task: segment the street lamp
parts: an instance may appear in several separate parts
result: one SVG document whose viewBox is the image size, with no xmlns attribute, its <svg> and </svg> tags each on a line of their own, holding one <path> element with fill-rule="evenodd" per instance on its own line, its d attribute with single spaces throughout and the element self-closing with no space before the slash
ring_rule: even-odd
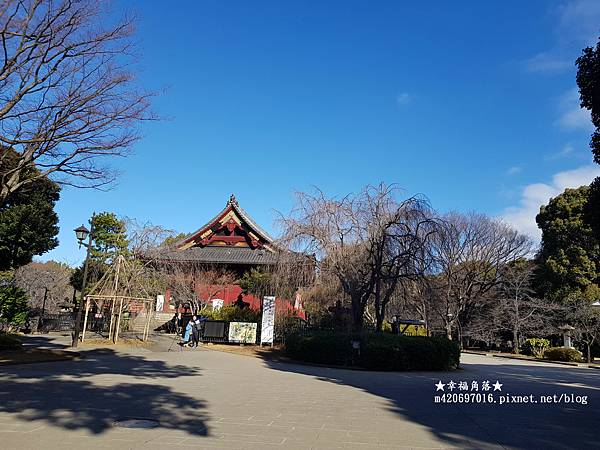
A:
<svg viewBox="0 0 600 450">
<path fill-rule="evenodd" d="M 85 245 L 83 242 L 88 236 L 90 232 L 83 224 L 79 227 L 74 229 L 79 245 L 80 248 L 82 244 Z"/>
<path fill-rule="evenodd" d="M 79 338 L 82 313 L 88 274 L 88 270 L 94 231 L 94 224 L 95 212 L 90 220 L 91 230 L 89 230 L 83 225 L 75 229 L 74 229 L 79 245 L 79 249 L 83 245 L 86 249 L 86 256 L 84 264 L 84 270 L 79 304 L 77 306 L 77 312 L 74 327 L 74 332 L 72 338 L 72 347 L 76 348 L 78 344 Z M 83 242 L 87 239 L 89 239 L 87 243 Z"/>
</svg>

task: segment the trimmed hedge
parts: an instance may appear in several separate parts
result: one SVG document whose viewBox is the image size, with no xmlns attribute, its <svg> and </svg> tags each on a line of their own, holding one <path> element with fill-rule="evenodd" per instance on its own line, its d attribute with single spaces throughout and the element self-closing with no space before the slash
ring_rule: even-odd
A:
<svg viewBox="0 0 600 450">
<path fill-rule="evenodd" d="M 573 348 L 555 347 L 546 349 L 544 353 L 544 358 L 555 361 L 578 362 L 582 362 L 583 358 L 581 352 Z"/>
<path fill-rule="evenodd" d="M 383 333 L 367 333 L 363 334 L 339 333 L 328 331 L 316 331 L 305 334 L 292 334 L 286 338 L 285 349 L 286 353 L 292 358 L 304 361 L 322 364 L 360 367 L 365 369 L 391 371 L 424 370 L 452 370 L 459 366 L 460 352 L 457 343 L 444 338 L 416 336 L 406 336 Z M 359 342 L 359 349 L 353 348 L 353 341 Z"/>
<path fill-rule="evenodd" d="M 22 343 L 15 337 L 9 334 L 4 333 L 0 332 L 0 350 L 14 350 L 22 348 Z"/>
</svg>

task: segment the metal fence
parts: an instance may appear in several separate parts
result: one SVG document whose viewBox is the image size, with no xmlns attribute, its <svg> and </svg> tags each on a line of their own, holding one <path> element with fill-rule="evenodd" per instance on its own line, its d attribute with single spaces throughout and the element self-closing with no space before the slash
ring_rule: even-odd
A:
<svg viewBox="0 0 600 450">
<path fill-rule="evenodd" d="M 47 333 L 51 331 L 73 331 L 75 322 L 76 314 L 69 312 L 64 313 L 52 314 L 46 314 L 39 318 L 39 323 L 37 329 L 38 332 Z"/>
</svg>

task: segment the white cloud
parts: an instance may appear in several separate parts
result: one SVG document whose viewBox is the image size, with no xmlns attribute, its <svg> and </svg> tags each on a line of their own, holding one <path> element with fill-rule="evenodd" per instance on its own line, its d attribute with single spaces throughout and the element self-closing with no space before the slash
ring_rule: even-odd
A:
<svg viewBox="0 0 600 450">
<path fill-rule="evenodd" d="M 533 73 L 552 74 L 564 72 L 574 67 L 574 62 L 564 57 L 548 52 L 541 52 L 525 61 L 526 70 Z"/>
<path fill-rule="evenodd" d="M 555 39 L 548 50 L 539 52 L 523 62 L 525 68 L 528 72 L 546 74 L 556 74 L 575 69 L 574 62 L 574 50 L 578 55 L 584 46 L 594 46 L 598 40 L 598 33 L 600 29 L 600 0 L 566 0 L 555 6 L 551 6 L 549 11 L 555 19 L 554 32 Z"/>
<path fill-rule="evenodd" d="M 404 93 L 400 93 L 397 97 L 396 100 L 399 105 L 404 105 L 408 104 L 413 101 L 413 96 L 406 92 L 402 92 Z"/>
<path fill-rule="evenodd" d="M 549 155 L 544 159 L 549 160 L 555 160 L 569 157 L 573 155 L 575 151 L 574 147 L 569 143 L 568 143 L 560 150 L 559 151 Z"/>
<path fill-rule="evenodd" d="M 570 90 L 560 97 L 559 104 L 560 115 L 556 122 L 563 130 L 575 130 L 580 129 L 588 131 L 593 130 L 593 125 L 591 121 L 591 117 L 589 111 L 580 107 L 579 94 L 576 88 Z"/>
<path fill-rule="evenodd" d="M 600 2 L 597 0 L 575 0 L 566 2 L 559 6 L 558 10 L 559 22 L 557 31 L 559 35 L 560 40 L 567 43 L 570 42 L 581 43 L 585 45 L 592 45 L 597 43 L 600 20 Z"/>
<path fill-rule="evenodd" d="M 549 199 L 555 197 L 567 188 L 575 188 L 585 185 L 590 184 L 592 180 L 600 175 L 600 166 L 596 165 L 586 165 L 573 170 L 560 172 L 554 175 L 550 183 L 536 183 L 527 185 L 522 191 L 520 200 L 518 206 L 507 208 L 500 217 L 519 231 L 530 236 L 538 241 L 541 237 L 541 232 L 537 227 L 535 218 L 538 213 L 541 206 L 548 203 Z"/>
<path fill-rule="evenodd" d="M 522 171 L 522 167 L 520 166 L 512 166 L 514 167 L 510 167 L 506 172 L 507 175 L 514 175 L 519 173 Z"/>
</svg>

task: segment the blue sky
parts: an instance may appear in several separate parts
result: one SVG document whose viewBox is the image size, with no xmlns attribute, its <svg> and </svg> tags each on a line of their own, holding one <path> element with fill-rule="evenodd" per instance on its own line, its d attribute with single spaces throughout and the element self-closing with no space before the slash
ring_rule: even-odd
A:
<svg viewBox="0 0 600 450">
<path fill-rule="evenodd" d="M 357 191 L 369 183 L 396 183 L 409 194 L 424 193 L 437 210 L 475 210 L 506 219 L 520 230 L 536 237 L 534 217 L 540 205 L 567 187 L 587 184 L 600 170 L 592 164 L 588 143 L 591 126 L 588 114 L 578 108 L 574 61 L 584 46 L 594 44 L 600 32 L 600 2 L 593 0 L 551 1 L 456 2 L 276 1 L 165 1 L 114 1 L 114 15 L 133 12 L 138 16 L 139 83 L 146 89 L 161 90 L 153 109 L 166 120 L 143 125 L 143 139 L 135 145 L 132 156 L 112 162 L 122 173 L 117 185 L 108 192 L 65 188 L 57 208 L 60 218 L 59 247 L 41 257 L 75 263 L 82 260 L 72 230 L 96 211 L 107 211 L 187 232 L 198 228 L 224 206 L 231 192 L 258 222 L 276 235 L 274 210 L 290 211 L 294 192 L 317 186 L 333 196 Z"/>
</svg>

